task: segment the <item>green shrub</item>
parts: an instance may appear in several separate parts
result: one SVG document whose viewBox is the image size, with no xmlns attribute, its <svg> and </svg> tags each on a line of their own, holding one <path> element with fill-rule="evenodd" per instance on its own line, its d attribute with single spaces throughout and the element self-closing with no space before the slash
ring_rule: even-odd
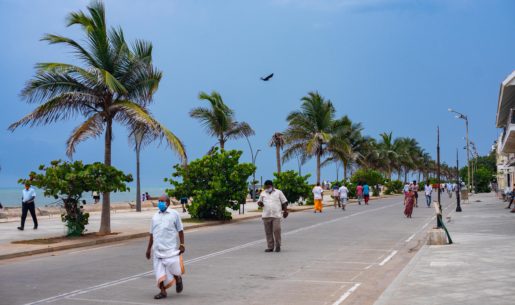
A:
<svg viewBox="0 0 515 305">
<path fill-rule="evenodd" d="M 393 181 L 388 181 L 385 183 L 386 191 L 385 189 L 385 194 L 398 194 L 402 193 L 404 184 L 403 183 L 402 181 L 398 180 L 391 180 Z"/>
<path fill-rule="evenodd" d="M 351 178 L 351 182 L 356 184 L 360 182 L 362 183 L 366 182 L 372 189 L 372 186 L 379 184 L 384 184 L 385 178 L 377 171 L 370 169 L 359 169 L 353 174 Z"/>
<path fill-rule="evenodd" d="M 68 236 L 77 236 L 81 235 L 86 231 L 85 227 L 89 221 L 89 213 L 84 213 L 79 203 L 80 198 L 84 192 L 89 192 L 96 191 L 101 193 L 108 192 L 124 191 L 128 190 L 126 183 L 132 181 L 132 175 L 126 175 L 122 172 L 111 166 L 107 166 L 102 163 L 98 162 L 91 164 L 83 164 L 82 161 L 68 162 L 62 162 L 61 160 L 51 161 L 50 166 L 41 165 L 39 168 L 40 173 L 31 172 L 28 179 L 20 179 L 18 182 L 22 184 L 29 183 L 44 190 L 44 195 L 62 199 L 65 211 L 61 216 L 62 221 L 66 223 Z"/>
<path fill-rule="evenodd" d="M 310 175 L 300 176 L 297 171 L 289 170 L 291 171 L 286 171 L 279 174 L 278 173 L 274 173 L 275 178 L 273 179 L 274 187 L 282 191 L 290 203 L 299 203 L 301 198 L 305 200 L 309 198 L 311 194 L 312 189 L 308 182 Z"/>
<path fill-rule="evenodd" d="M 193 219 L 228 220 L 232 218 L 230 213 L 227 208 L 235 210 L 239 209 L 239 204 L 244 204 L 248 193 L 247 185 L 247 181 L 255 169 L 255 166 L 249 163 L 239 163 L 242 152 L 234 150 L 227 151 L 216 148 L 208 154 L 200 159 L 194 160 L 186 168 L 180 164 L 174 166 L 175 171 L 170 179 L 166 179 L 173 187 L 173 189 L 168 189 L 167 193 L 171 196 L 178 198 L 185 196 L 192 197 L 192 202 L 188 207 L 188 211 Z M 181 181 L 174 179 L 179 177 Z"/>
</svg>

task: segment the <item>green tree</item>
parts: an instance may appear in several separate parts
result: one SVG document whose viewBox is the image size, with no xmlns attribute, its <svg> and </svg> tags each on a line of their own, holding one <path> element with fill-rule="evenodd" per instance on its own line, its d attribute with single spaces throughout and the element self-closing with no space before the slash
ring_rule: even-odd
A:
<svg viewBox="0 0 515 305">
<path fill-rule="evenodd" d="M 165 181 L 169 181 L 174 188 L 167 190 L 168 195 L 178 198 L 185 196 L 192 197 L 192 202 L 188 207 L 188 211 L 192 218 L 199 219 L 226 220 L 231 219 L 231 214 L 226 208 L 237 210 L 240 204 L 244 204 L 248 193 L 247 184 L 247 180 L 252 174 L 256 167 L 249 163 L 239 163 L 242 152 L 234 150 L 226 151 L 215 148 L 208 154 L 200 159 L 195 160 L 189 163 L 187 167 L 178 164 L 174 166 L 175 171 L 170 179 L 165 179 Z"/>
<path fill-rule="evenodd" d="M 290 203 L 295 203 L 299 202 L 301 198 L 306 200 L 311 194 L 312 188 L 308 182 L 308 180 L 311 175 L 307 175 L 303 176 L 299 175 L 298 172 L 291 170 L 280 173 L 274 173 L 275 177 L 273 181 L 274 187 L 282 191 Z"/>
<path fill-rule="evenodd" d="M 277 173 L 280 174 L 281 172 L 281 156 L 280 152 L 283 147 L 284 147 L 285 143 L 284 137 L 283 133 L 279 132 L 275 132 L 277 133 L 274 133 L 269 143 L 270 148 L 271 147 L 275 147 L 276 151 L 276 155 Z"/>
<path fill-rule="evenodd" d="M 335 114 L 335 109 L 331 101 L 326 99 L 317 92 L 309 92 L 307 96 L 302 97 L 301 111 L 293 111 L 288 115 L 287 120 L 289 125 L 284 134 L 284 137 L 287 147 L 283 155 L 283 162 L 298 156 L 303 160 L 313 157 L 316 157 L 316 182 L 320 183 L 322 157 L 327 153 L 327 145 L 333 133 L 335 126 L 334 116 Z"/>
<path fill-rule="evenodd" d="M 60 199 L 64 202 L 64 207 L 66 212 L 62 215 L 62 219 L 66 224 L 69 236 L 75 236 L 82 235 L 88 222 L 89 214 L 82 211 L 79 202 L 84 192 L 100 191 L 101 192 L 123 192 L 129 189 L 125 184 L 132 181 L 132 175 L 127 175 L 113 167 L 98 162 L 91 164 L 84 164 L 80 161 L 70 162 L 57 161 L 52 161 L 49 166 L 41 165 L 39 168 L 40 173 L 32 172 L 29 175 L 30 179 L 20 179 L 18 182 L 22 184 L 29 183 L 44 190 L 44 195 Z"/>
<path fill-rule="evenodd" d="M 206 130 L 211 136 L 216 137 L 222 151 L 225 147 L 225 143 L 230 139 L 236 139 L 253 135 L 255 133 L 248 123 L 235 121 L 234 111 L 227 106 L 218 92 L 214 91 L 210 94 L 203 92 L 199 93 L 199 99 L 204 100 L 210 103 L 210 108 L 202 107 L 198 107 L 191 110 L 190 115 L 191 117 L 199 120 Z"/>
<path fill-rule="evenodd" d="M 370 169 L 359 169 L 353 174 L 351 178 L 351 182 L 356 183 L 362 182 L 362 183 L 366 182 L 371 187 L 378 184 L 384 184 L 385 180 L 385 179 L 381 173 L 377 171 Z"/>
<path fill-rule="evenodd" d="M 45 35 L 42 39 L 52 44 L 61 44 L 70 48 L 83 65 L 77 65 L 62 63 L 38 63 L 35 77 L 28 81 L 21 94 L 28 103 L 40 103 L 36 109 L 8 127 L 12 131 L 21 126 L 32 126 L 48 124 L 82 115 L 85 121 L 75 128 L 67 141 L 67 155 L 71 156 L 80 142 L 104 135 L 104 164 L 110 166 L 112 157 L 111 146 L 113 138 L 112 131 L 113 123 L 117 122 L 132 130 L 137 125 L 144 125 L 157 134 L 165 133 L 174 137 L 174 149 L 182 156 L 185 150 L 176 137 L 153 118 L 147 108 L 152 101 L 153 94 L 158 88 L 162 73 L 152 65 L 152 43 L 137 39 L 131 46 L 127 43 L 121 28 L 108 28 L 105 17 L 104 3 L 94 0 L 87 8 L 87 13 L 80 11 L 69 14 L 67 21 L 67 26 L 79 25 L 86 39 L 82 44 L 71 38 L 50 34 Z M 105 191 L 103 197 L 100 233 L 110 233 L 110 193 Z"/>
</svg>

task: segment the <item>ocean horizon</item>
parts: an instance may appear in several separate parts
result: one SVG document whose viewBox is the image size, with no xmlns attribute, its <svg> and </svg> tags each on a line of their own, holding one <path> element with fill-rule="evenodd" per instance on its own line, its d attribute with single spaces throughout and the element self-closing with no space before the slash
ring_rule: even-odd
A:
<svg viewBox="0 0 515 305">
<path fill-rule="evenodd" d="M 0 202 L 5 207 L 21 207 L 21 199 L 23 187 L 0 187 Z M 111 203 L 123 202 L 136 201 L 136 188 L 132 186 L 129 192 L 116 192 L 111 193 Z M 56 202 L 56 199 L 52 197 L 45 197 L 43 194 L 43 190 L 35 188 L 36 192 L 36 201 L 35 199 L 36 206 L 41 207 Z M 151 196 L 155 197 L 163 194 L 168 187 L 164 186 L 162 187 L 142 187 L 141 190 L 142 193 L 148 192 Z M 84 193 L 81 200 L 86 200 L 87 204 L 93 203 L 92 193 Z"/>
</svg>

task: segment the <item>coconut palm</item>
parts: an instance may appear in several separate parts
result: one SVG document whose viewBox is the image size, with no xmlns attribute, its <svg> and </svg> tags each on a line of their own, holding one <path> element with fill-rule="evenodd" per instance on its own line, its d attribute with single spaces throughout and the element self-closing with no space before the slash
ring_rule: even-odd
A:
<svg viewBox="0 0 515 305">
<path fill-rule="evenodd" d="M 383 164 L 382 168 L 385 172 L 386 175 L 390 180 L 393 169 L 397 168 L 397 163 L 399 159 L 399 149 L 394 140 L 392 134 L 392 132 L 388 133 L 385 132 L 380 134 L 380 141 L 377 146 L 378 151 L 377 152 L 380 160 L 382 160 Z"/>
<path fill-rule="evenodd" d="M 136 153 L 136 211 L 141 212 L 141 194 L 140 171 L 140 156 L 141 148 L 152 143 L 152 142 L 157 141 L 161 142 L 164 140 L 168 146 L 172 148 L 172 149 L 183 163 L 183 164 L 187 164 L 187 158 L 184 146 L 180 140 L 164 126 L 156 122 L 158 128 L 154 129 L 149 128 L 148 125 L 144 125 L 136 124 L 129 135 L 129 141 L 132 147 L 133 146 Z"/>
<path fill-rule="evenodd" d="M 293 111 L 288 115 L 287 120 L 289 125 L 283 136 L 287 147 L 283 155 L 283 161 L 286 161 L 294 157 L 299 156 L 304 160 L 312 157 L 316 157 L 316 163 L 317 173 L 316 182 L 320 184 L 321 166 L 321 159 L 327 152 L 327 145 L 331 137 L 335 127 L 334 117 L 335 113 L 335 108 L 330 100 L 326 100 L 317 92 L 310 92 L 301 99 L 302 103 L 300 111 Z"/>
<path fill-rule="evenodd" d="M 136 125 L 145 126 L 157 135 L 164 132 L 174 137 L 173 148 L 181 155 L 185 155 L 181 142 L 153 118 L 146 107 L 152 102 L 153 93 L 157 90 L 162 74 L 152 63 L 152 44 L 138 39 L 130 48 L 124 37 L 123 31 L 119 28 L 108 29 L 105 18 L 104 3 L 95 1 L 87 7 L 87 13 L 80 11 L 69 14 L 67 21 L 67 26 L 79 25 L 84 34 L 86 41 L 82 44 L 70 38 L 51 34 L 44 35 L 43 39 L 51 44 L 62 44 L 70 48 L 83 65 L 77 65 L 62 63 L 41 63 L 36 66 L 37 71 L 35 77 L 27 82 L 21 94 L 28 103 L 40 103 L 36 109 L 8 127 L 12 131 L 21 126 L 30 126 L 43 125 L 83 115 L 85 121 L 75 128 L 67 141 L 66 154 L 71 157 L 79 143 L 89 138 L 99 137 L 104 133 L 104 164 L 111 165 L 112 126 L 115 121 L 133 130 Z M 100 233 L 110 233 L 110 193 L 103 193 L 103 200 Z"/>
<path fill-rule="evenodd" d="M 198 99 L 208 101 L 210 104 L 210 108 L 200 107 L 195 108 L 190 111 L 190 116 L 199 120 L 211 136 L 216 137 L 221 149 L 223 150 L 226 142 L 230 139 L 236 139 L 249 136 L 254 135 L 254 131 L 247 122 L 237 122 L 234 117 L 234 111 L 227 106 L 218 92 L 214 91 L 210 94 L 201 91 Z"/>
<path fill-rule="evenodd" d="M 365 142 L 367 139 L 362 136 L 361 132 L 363 129 L 361 123 L 353 123 L 348 116 L 344 116 L 340 120 L 336 120 L 333 135 L 327 146 L 330 156 L 323 163 L 324 165 L 330 162 L 341 162 L 343 165 L 343 176 L 346 181 L 347 178 L 347 170 L 363 156 Z"/>
<path fill-rule="evenodd" d="M 271 147 L 275 147 L 276 151 L 277 172 L 279 175 L 281 172 L 281 157 L 280 152 L 283 147 L 284 147 L 285 143 L 283 133 L 279 132 L 275 132 L 277 133 L 274 133 L 269 143 L 270 148 Z"/>
</svg>

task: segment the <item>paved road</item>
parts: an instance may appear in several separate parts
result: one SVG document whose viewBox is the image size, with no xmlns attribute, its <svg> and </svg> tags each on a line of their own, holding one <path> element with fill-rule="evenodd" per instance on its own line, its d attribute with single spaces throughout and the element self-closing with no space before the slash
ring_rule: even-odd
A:
<svg viewBox="0 0 515 305">
<path fill-rule="evenodd" d="M 263 253 L 265 247 L 263 229 L 260 220 L 251 220 L 229 225 L 199 229 L 186 232 L 186 274 L 184 278 L 185 290 L 180 296 L 170 291 L 168 300 L 153 300 L 152 296 L 157 292 L 151 269 L 151 262 L 144 258 L 146 240 L 142 239 L 95 248 L 83 249 L 0 262 L 0 304 L 141 304 L 162 304 L 171 302 L 181 304 L 372 304 L 393 279 L 415 254 L 426 229 L 433 225 L 433 209 L 422 208 L 415 209 L 413 219 L 406 219 L 402 214 L 402 199 L 397 197 L 372 201 L 370 206 L 351 205 L 346 212 L 327 207 L 321 215 L 308 212 L 293 213 L 283 224 L 283 248 L 281 253 Z"/>
</svg>

